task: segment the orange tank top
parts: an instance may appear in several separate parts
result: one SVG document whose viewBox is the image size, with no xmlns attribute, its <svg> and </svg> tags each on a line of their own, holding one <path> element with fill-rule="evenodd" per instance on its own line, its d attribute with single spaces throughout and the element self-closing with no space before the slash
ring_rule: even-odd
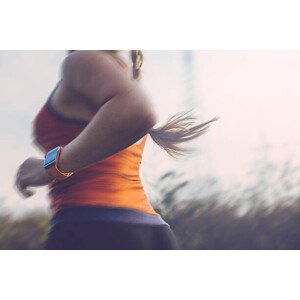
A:
<svg viewBox="0 0 300 300">
<path fill-rule="evenodd" d="M 149 202 L 143 188 L 141 181 L 139 172 L 144 148 L 147 137 L 147 134 L 141 140 L 127 148 L 105 159 L 76 172 L 73 176 L 62 181 L 54 182 L 49 185 L 49 195 L 51 202 L 51 209 L 54 214 L 62 208 L 69 207 L 83 206 L 124 208 L 152 215 L 158 215 Z M 33 122 L 33 138 L 34 142 L 45 154 L 49 151 L 59 145 L 63 146 L 68 144 L 82 132 L 88 123 L 87 121 L 75 120 L 63 116 L 53 109 L 51 102 L 51 95 L 55 92 L 53 91 L 46 103 L 38 113 Z"/>
</svg>

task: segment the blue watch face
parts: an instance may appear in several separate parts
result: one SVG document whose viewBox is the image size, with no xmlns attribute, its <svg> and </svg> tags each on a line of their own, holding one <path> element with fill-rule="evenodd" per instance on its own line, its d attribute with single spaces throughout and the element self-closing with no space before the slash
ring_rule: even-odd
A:
<svg viewBox="0 0 300 300">
<path fill-rule="evenodd" d="M 55 165 L 57 154 L 60 148 L 59 146 L 57 147 L 56 148 L 52 150 L 47 153 L 44 161 L 44 166 L 45 168 L 49 168 L 53 166 L 54 165 Z"/>
</svg>

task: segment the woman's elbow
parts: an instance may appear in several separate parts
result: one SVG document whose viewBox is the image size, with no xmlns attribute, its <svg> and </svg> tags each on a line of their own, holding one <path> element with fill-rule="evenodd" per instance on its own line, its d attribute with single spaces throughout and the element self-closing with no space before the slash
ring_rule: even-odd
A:
<svg viewBox="0 0 300 300">
<path fill-rule="evenodd" d="M 147 132 L 151 130 L 155 125 L 158 121 L 158 118 L 156 113 L 151 109 L 147 109 L 142 113 L 141 122 L 141 127 L 143 127 L 144 131 Z"/>
<path fill-rule="evenodd" d="M 152 111 L 148 113 L 145 119 L 146 119 L 147 126 L 149 129 L 153 128 L 158 121 L 158 119 L 157 114 L 153 111 Z"/>
<path fill-rule="evenodd" d="M 142 93 L 137 93 L 129 96 L 131 96 L 129 99 L 131 105 L 128 105 L 131 116 L 131 120 L 133 120 L 136 125 L 136 127 L 140 129 L 141 131 L 146 132 L 150 130 L 158 121 L 157 113 L 156 112 L 153 105 L 147 97 Z"/>
<path fill-rule="evenodd" d="M 130 126 L 137 136 L 144 135 L 148 133 L 153 127 L 157 122 L 157 118 L 155 113 L 143 110 L 139 109 L 141 110 L 135 112 L 131 117 L 130 120 L 131 126 Z"/>
</svg>

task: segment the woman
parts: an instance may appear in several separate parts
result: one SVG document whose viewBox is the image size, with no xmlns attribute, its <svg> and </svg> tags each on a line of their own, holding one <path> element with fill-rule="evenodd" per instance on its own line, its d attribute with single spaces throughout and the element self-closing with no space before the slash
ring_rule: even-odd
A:
<svg viewBox="0 0 300 300">
<path fill-rule="evenodd" d="M 131 50 L 132 66 L 132 78 L 127 65 L 121 58 L 118 51 L 71 51 L 62 64 L 62 78 L 34 120 L 34 141 L 45 154 L 45 159 L 29 158 L 20 165 L 16 178 L 16 186 L 25 197 L 30 197 L 33 193 L 31 187 L 49 185 L 52 213 L 51 228 L 45 249 L 178 249 L 177 241 L 169 226 L 152 207 L 148 201 L 140 181 L 139 170 L 144 146 L 148 135 L 172 156 L 183 154 L 185 150 L 178 145 L 202 135 L 211 121 L 198 125 L 193 124 L 194 118 L 185 113 L 175 115 L 164 125 L 158 128 L 153 128 L 157 121 L 157 117 L 149 100 L 137 83 L 140 76 L 143 59 L 142 52 L 138 50 Z"/>
</svg>

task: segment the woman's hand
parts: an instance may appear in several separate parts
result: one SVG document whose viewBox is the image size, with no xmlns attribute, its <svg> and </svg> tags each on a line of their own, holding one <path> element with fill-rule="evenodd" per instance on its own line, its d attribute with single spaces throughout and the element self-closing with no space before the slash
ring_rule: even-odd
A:
<svg viewBox="0 0 300 300">
<path fill-rule="evenodd" d="M 50 174 L 44 167 L 44 160 L 31 157 L 23 162 L 20 166 L 17 172 L 16 177 L 15 184 L 17 188 L 24 197 L 27 198 L 33 195 L 35 193 L 28 187 L 34 187 L 43 186 L 48 184 L 52 182 L 53 178 Z"/>
</svg>

